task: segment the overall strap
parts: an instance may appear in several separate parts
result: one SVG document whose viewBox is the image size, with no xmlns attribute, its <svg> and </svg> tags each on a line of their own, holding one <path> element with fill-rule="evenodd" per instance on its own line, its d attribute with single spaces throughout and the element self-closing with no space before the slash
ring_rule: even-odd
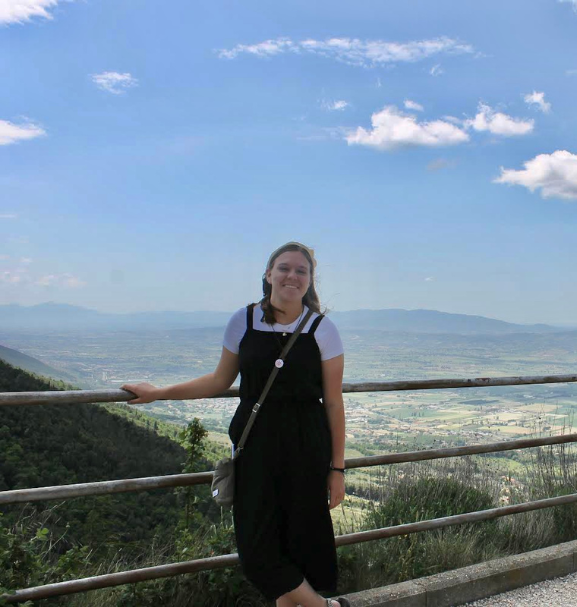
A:
<svg viewBox="0 0 577 607">
<path fill-rule="evenodd" d="M 282 351 L 279 357 L 276 361 L 271 373 L 258 401 L 254 405 L 251 413 L 240 439 L 238 446 L 233 455 L 233 460 L 238 457 L 243 449 L 248 436 L 260 409 L 280 368 L 284 365 L 284 359 L 294 343 L 312 316 L 313 311 L 309 309 L 307 313 L 287 342 Z"/>
<path fill-rule="evenodd" d="M 253 316 L 254 308 L 256 304 L 252 303 L 248 305 L 247 306 L 247 316 L 246 320 L 247 324 L 247 330 L 252 330 L 253 328 Z"/>
<path fill-rule="evenodd" d="M 324 315 L 320 314 L 319 315 L 313 322 L 308 332 L 310 336 L 311 335 L 315 335 L 314 334 L 318 326 L 324 317 Z"/>
</svg>

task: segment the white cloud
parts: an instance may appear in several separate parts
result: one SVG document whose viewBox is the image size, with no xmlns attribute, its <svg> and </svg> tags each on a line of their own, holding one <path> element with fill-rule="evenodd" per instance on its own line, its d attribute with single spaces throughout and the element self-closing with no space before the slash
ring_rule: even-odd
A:
<svg viewBox="0 0 577 607">
<path fill-rule="evenodd" d="M 515 118 L 494 110 L 486 104 L 480 103 L 477 115 L 472 119 L 465 120 L 465 127 L 472 128 L 477 131 L 488 131 L 495 135 L 510 136 L 524 135 L 532 132 L 534 125 L 534 121 Z"/>
<path fill-rule="evenodd" d="M 426 277 L 425 280 L 426 282 L 430 282 L 434 281 L 434 277 Z"/>
<path fill-rule="evenodd" d="M 20 288 L 27 287 L 36 287 L 58 289 L 75 289 L 85 286 L 87 283 L 70 273 L 38 274 L 34 274 L 29 271 L 33 260 L 29 258 L 23 257 L 17 260 L 7 255 L 2 255 L 0 258 L 4 263 L 5 270 L 0 271 L 0 284 L 16 285 Z"/>
<path fill-rule="evenodd" d="M 52 19 L 52 15 L 47 10 L 56 6 L 60 0 L 0 0 L 0 24 L 19 23 L 23 23 L 28 21 L 35 17 L 41 17 L 47 19 Z"/>
<path fill-rule="evenodd" d="M 349 131 L 345 137 L 348 145 L 363 145 L 383 151 L 387 151 L 399 148 L 423 146 L 428 147 L 437 147 L 455 145 L 469 141 L 469 136 L 466 131 L 450 123 L 440 120 L 428 122 L 418 122 L 415 116 L 405 114 L 394 106 L 387 106 L 380 111 L 373 114 L 371 118 L 372 131 L 359 126 L 355 131 Z"/>
<path fill-rule="evenodd" d="M 329 101 L 323 100 L 321 104 L 322 108 L 328 111 L 342 111 L 350 105 L 347 101 L 343 100 Z"/>
<path fill-rule="evenodd" d="M 69 273 L 64 273 L 60 274 L 51 274 L 45 275 L 35 281 L 37 285 L 47 287 L 55 286 L 71 288 L 78 288 L 86 285 L 86 282 L 82 281 L 76 277 Z"/>
<path fill-rule="evenodd" d="M 577 0 L 558 0 L 559 2 L 564 3 L 568 3 L 572 4 L 575 11 L 577 12 Z"/>
<path fill-rule="evenodd" d="M 30 282 L 29 276 L 27 275 L 28 269 L 27 265 L 32 261 L 25 258 L 20 259 L 19 262 L 7 255 L 1 255 L 0 260 L 7 262 L 4 266 L 9 268 L 0 272 L 0 283 L 15 285 L 23 285 Z"/>
<path fill-rule="evenodd" d="M 541 92 L 533 91 L 533 92 L 524 96 L 524 101 L 529 105 L 537 105 L 540 110 L 544 113 L 548 113 L 551 109 L 551 103 L 544 101 L 545 93 Z"/>
<path fill-rule="evenodd" d="M 45 275 L 37 280 L 36 283 L 37 284 L 41 286 L 51 286 L 54 281 L 55 281 L 56 277 L 55 275 Z"/>
<path fill-rule="evenodd" d="M 292 53 L 299 54 L 308 53 L 322 56 L 356 66 L 371 67 L 384 64 L 404 62 L 414 62 L 440 54 L 474 54 L 474 49 L 471 45 L 446 37 L 440 38 L 402 43 L 379 40 L 365 40 L 346 38 L 333 38 L 322 40 L 309 39 L 300 41 L 293 41 L 288 38 L 280 38 L 251 45 L 240 44 L 230 49 L 221 49 L 217 51 L 220 58 L 227 59 L 234 59 L 243 53 L 262 58 L 271 57 L 286 53 Z"/>
<path fill-rule="evenodd" d="M 269 40 L 252 45 L 246 45 L 240 44 L 229 50 L 223 49 L 218 51 L 219 57 L 226 59 L 233 59 L 242 53 L 252 54 L 258 57 L 268 57 L 287 52 L 299 52 L 298 43 L 293 43 L 289 38 L 281 38 L 274 40 Z"/>
<path fill-rule="evenodd" d="M 541 197 L 546 198 L 558 198 L 566 200 L 577 200 L 577 155 L 564 150 L 558 150 L 551 154 L 542 154 L 524 163 L 524 169 L 520 170 L 507 169 L 501 168 L 501 175 L 493 182 L 523 186 L 533 192 L 537 189 L 541 189 Z"/>
<path fill-rule="evenodd" d="M 423 111 L 424 107 L 420 104 L 411 100 L 408 99 L 404 101 L 404 107 L 409 110 L 419 111 Z"/>
<path fill-rule="evenodd" d="M 436 77 L 442 75 L 445 71 L 441 68 L 440 64 L 436 64 L 431 68 L 429 72 L 431 76 Z"/>
<path fill-rule="evenodd" d="M 456 125 L 461 126 L 463 125 L 465 121 L 459 118 L 453 116 L 447 115 L 442 117 L 442 119 L 446 121 Z"/>
<path fill-rule="evenodd" d="M 31 123 L 26 123 L 21 125 L 17 125 L 8 121 L 0 120 L 0 145 L 9 145 L 23 140 L 27 140 L 46 135 L 46 132 L 38 126 Z"/>
<path fill-rule="evenodd" d="M 83 281 L 76 277 L 69 275 L 65 275 L 64 280 L 64 284 L 66 287 L 73 288 L 79 288 L 85 286 L 87 283 Z"/>
<path fill-rule="evenodd" d="M 101 89 L 114 94 L 123 94 L 129 89 L 138 85 L 138 80 L 129 73 L 107 72 L 103 72 L 99 74 L 93 74 L 92 77 L 93 82 Z"/>
<path fill-rule="evenodd" d="M 3 213 L 5 214 L 0 214 L 0 219 L 15 219 L 17 218 L 17 214 L 13 213 Z"/>
<path fill-rule="evenodd" d="M 14 272 L 6 271 L 2 271 L 4 272 L 0 272 L 0 282 L 11 284 L 17 284 L 22 282 L 22 277 Z"/>
<path fill-rule="evenodd" d="M 570 76 L 577 75 L 577 69 L 569 69 L 571 70 L 566 70 L 566 75 Z"/>
</svg>

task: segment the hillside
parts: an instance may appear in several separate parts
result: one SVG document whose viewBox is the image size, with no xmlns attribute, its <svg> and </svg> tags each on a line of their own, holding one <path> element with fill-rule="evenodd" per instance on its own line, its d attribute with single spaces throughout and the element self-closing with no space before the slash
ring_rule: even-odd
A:
<svg viewBox="0 0 577 607">
<path fill-rule="evenodd" d="M 130 408 L 124 407 L 117 412 L 98 405 L 55 405 L 51 406 L 0 406 L 0 490 L 180 473 L 187 454 L 180 444 L 154 432 L 155 420 L 145 425 L 142 413 L 138 412 L 139 426 L 130 420 Z M 66 536 L 70 543 L 78 542 L 96 547 L 105 543 L 120 542 L 124 545 L 150 541 L 161 529 L 172 530 L 178 521 L 180 509 L 174 491 L 156 491 L 70 500 L 58 505 L 58 516 L 52 523 L 52 530 L 71 528 Z M 35 376 L 0 361 L 0 391 L 38 391 L 62 389 L 64 384 Z M 12 521 L 22 516 L 22 507 L 16 506 L 3 510 Z M 198 509 L 205 514 L 210 510 L 211 503 L 203 500 Z M 55 502 L 48 502 L 34 507 L 38 512 Z M 210 469 L 210 463 L 204 461 L 203 468 Z"/>
<path fill-rule="evenodd" d="M 184 451 L 176 443 L 137 426 L 97 405 L 54 405 L 50 406 L 4 406 L 0 408 L 0 435 L 4 441 L 0 448 L 3 453 L 14 451 L 14 444 L 18 444 L 18 457 L 5 457 L 0 463 L 0 490 L 45 485 L 81 482 L 159 474 L 179 473 Z M 32 376 L 0 361 L 0 390 L 5 391 L 41 391 L 55 388 L 44 379 Z"/>
<path fill-rule="evenodd" d="M 70 382 L 68 383 L 78 384 L 78 378 L 72 374 L 68 372 L 54 368 L 42 362 L 37 359 L 22 353 L 17 350 L 0 345 L 0 359 L 12 366 L 22 369 L 31 373 L 59 380 Z"/>
</svg>

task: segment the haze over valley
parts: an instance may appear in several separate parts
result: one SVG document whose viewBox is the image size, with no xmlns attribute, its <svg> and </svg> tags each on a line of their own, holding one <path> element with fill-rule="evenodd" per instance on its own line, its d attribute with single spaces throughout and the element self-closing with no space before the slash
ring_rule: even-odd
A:
<svg viewBox="0 0 577 607">
<path fill-rule="evenodd" d="M 346 354 L 345 382 L 378 382 L 411 379 L 456 378 L 567 374 L 574 373 L 577 368 L 577 332 L 541 325 L 531 327 L 502 322 L 497 320 L 427 311 L 382 310 L 331 314 L 331 318 L 340 326 Z M 577 402 L 577 387 L 571 383 L 527 386 L 403 392 L 360 393 L 346 395 L 347 433 L 347 456 L 381 452 L 392 449 L 484 442 L 530 435 L 540 431 L 559 433 L 570 425 Z M 49 329 L 8 329 L 3 325 L 2 344 L 40 361 L 82 388 L 108 388 L 141 381 L 164 385 L 185 381 L 212 371 L 220 356 L 224 322 L 216 317 L 210 320 L 221 325 L 203 328 L 182 326 L 169 328 L 165 315 L 148 316 L 148 325 L 114 330 L 97 320 L 91 327 L 69 328 L 70 312 L 86 316 L 82 309 L 68 310 L 68 315 L 53 306 L 49 307 L 53 320 Z M 198 416 L 215 440 L 227 444 L 227 428 L 237 403 L 237 399 L 207 399 L 195 401 L 170 401 L 153 403 L 142 408 L 162 420 L 183 424 Z M 172 319 L 184 324 L 187 314 L 171 313 Z M 393 326 L 392 317 L 403 330 L 381 330 L 379 326 Z M 412 316 L 419 331 L 407 331 Z M 360 327 L 351 327 L 357 317 Z M 135 319 L 123 318 L 129 324 Z"/>
</svg>

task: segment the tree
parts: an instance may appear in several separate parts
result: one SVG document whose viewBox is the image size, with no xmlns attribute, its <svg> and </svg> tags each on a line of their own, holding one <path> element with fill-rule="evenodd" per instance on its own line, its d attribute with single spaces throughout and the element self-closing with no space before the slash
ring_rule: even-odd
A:
<svg viewBox="0 0 577 607">
<path fill-rule="evenodd" d="M 179 433 L 179 442 L 186 452 L 187 456 L 183 466 L 183 473 L 193 473 L 198 471 L 198 464 L 204 450 L 204 438 L 209 434 L 203 426 L 200 420 L 196 417 Z M 197 502 L 194 488 L 190 487 L 186 487 L 182 492 L 185 500 L 185 523 L 187 529 L 190 521 L 190 506 Z"/>
</svg>

